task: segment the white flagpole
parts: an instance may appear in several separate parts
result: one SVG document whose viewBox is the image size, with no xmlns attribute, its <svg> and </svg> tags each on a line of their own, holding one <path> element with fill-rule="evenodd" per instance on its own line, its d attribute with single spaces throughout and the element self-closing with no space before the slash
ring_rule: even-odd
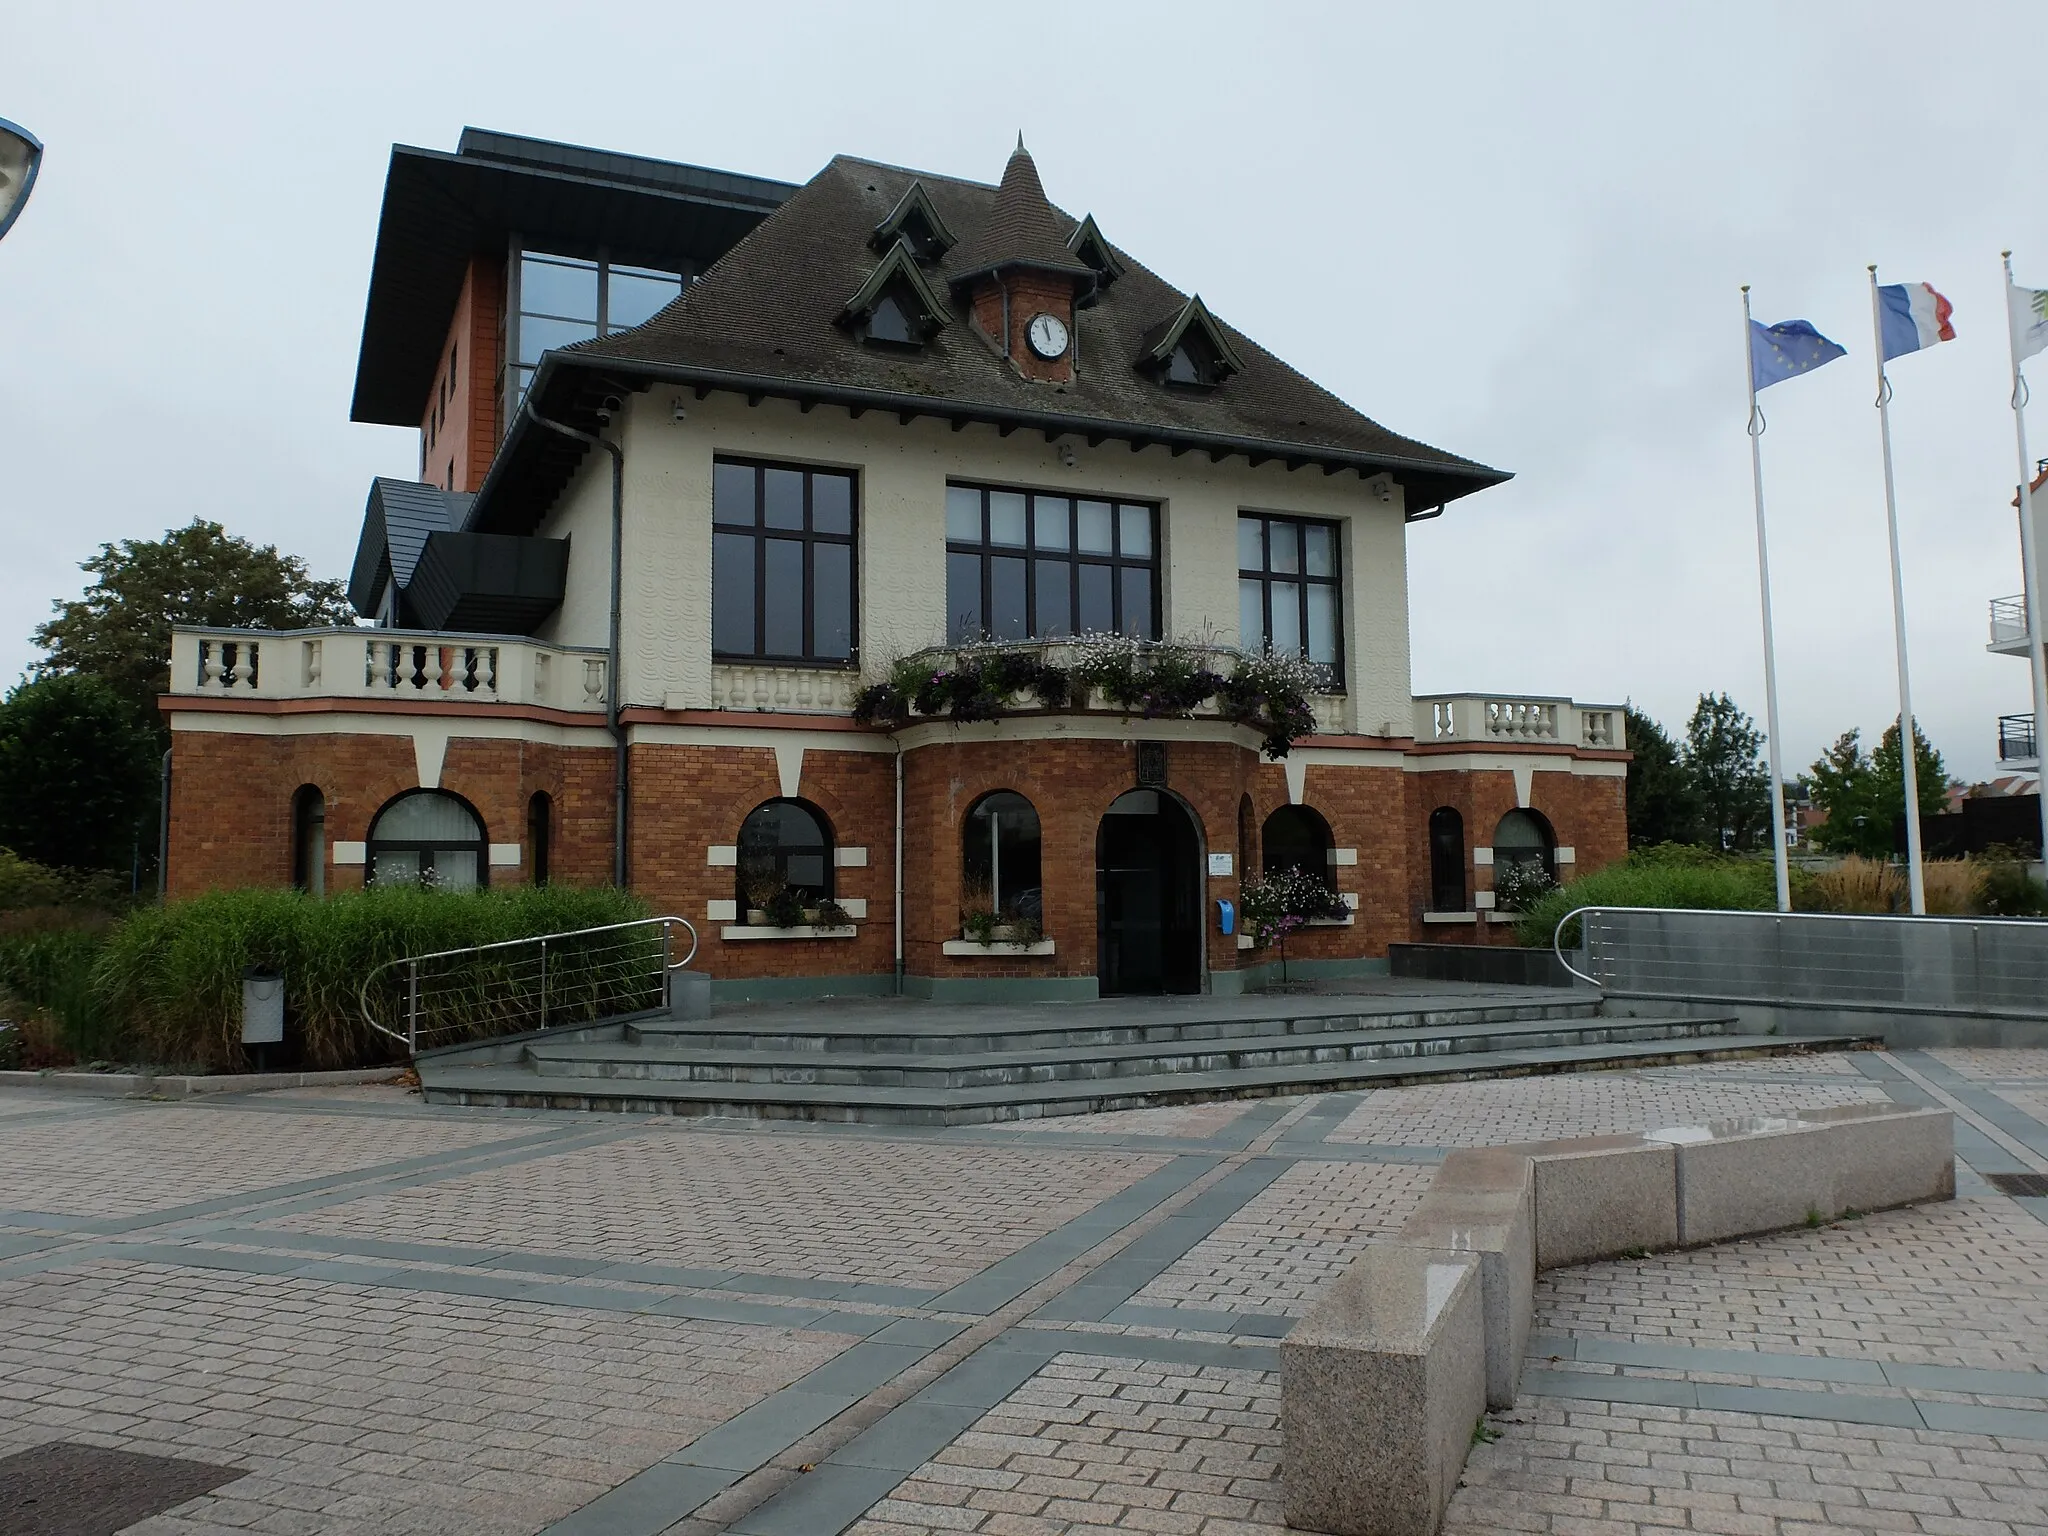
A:
<svg viewBox="0 0 2048 1536">
<path fill-rule="evenodd" d="M 1890 388 L 1885 371 L 1881 307 L 1875 263 L 1869 266 L 1878 385 L 1876 404 L 1880 417 L 1885 497 L 1889 536 L 1900 711 L 1901 750 L 1905 799 L 1910 905 L 1913 915 L 1926 914 L 1917 783 L 1917 748 L 1910 692 L 1901 562 L 1888 417 Z"/>
<path fill-rule="evenodd" d="M 2048 658 L 2044 658 L 2042 596 L 2032 493 L 2033 467 L 2027 444 L 2023 409 L 2027 398 L 2018 349 L 2018 337 L 2010 306 L 2013 283 L 2010 250 L 2002 253 L 2007 291 L 2007 316 L 2012 378 L 2011 400 L 2017 441 L 2024 602 L 2026 608 L 2037 767 L 2036 773 L 2043 833 L 2043 859 L 2048 862 L 2048 749 L 2048 690 Z"/>
<path fill-rule="evenodd" d="M 1747 429 L 1750 438 L 1760 587 L 1766 696 L 1767 751 L 1771 785 L 1771 812 L 1778 911 L 1791 912 L 1789 868 L 1780 759 L 1780 741 L 1771 590 L 1761 469 L 1760 438 L 1766 427 L 1757 408 L 1749 285 L 1742 286 L 1744 353 L 1749 390 L 1749 417 Z"/>
</svg>

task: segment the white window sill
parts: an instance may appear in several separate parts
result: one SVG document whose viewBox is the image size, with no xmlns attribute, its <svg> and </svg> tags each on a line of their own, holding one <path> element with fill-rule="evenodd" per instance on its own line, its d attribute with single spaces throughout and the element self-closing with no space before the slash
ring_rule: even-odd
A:
<svg viewBox="0 0 2048 1536">
<path fill-rule="evenodd" d="M 784 928 L 744 925 L 725 926 L 720 929 L 720 939 L 727 941 L 842 939 L 857 937 L 857 928 L 851 924 L 838 927 L 801 926 Z"/>
<path fill-rule="evenodd" d="M 1511 924 L 1519 922 L 1524 914 L 1512 911 L 1489 910 L 1486 915 L 1487 921 L 1492 924 Z"/>
<path fill-rule="evenodd" d="M 1349 927 L 1353 925 L 1355 919 L 1351 914 L 1341 918 L 1310 918 L 1305 926 L 1312 927 Z"/>
<path fill-rule="evenodd" d="M 1044 939 L 1030 943 L 996 941 L 986 945 L 970 939 L 947 940 L 942 943 L 942 954 L 951 957 L 1006 957 L 1049 956 L 1055 954 L 1055 940 Z"/>
<path fill-rule="evenodd" d="M 1448 912 L 1440 912 L 1432 911 L 1423 913 L 1422 921 L 1426 924 L 1458 924 L 1475 925 L 1479 920 L 1478 911 Z"/>
</svg>

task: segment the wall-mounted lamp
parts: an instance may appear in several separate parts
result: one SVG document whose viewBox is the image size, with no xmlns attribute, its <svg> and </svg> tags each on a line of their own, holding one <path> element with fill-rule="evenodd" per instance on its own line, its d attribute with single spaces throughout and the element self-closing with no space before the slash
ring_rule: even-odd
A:
<svg viewBox="0 0 2048 1536">
<path fill-rule="evenodd" d="M 43 152 L 42 142 L 27 130 L 5 119 L 0 119 L 0 237 L 4 237 L 21 211 L 35 182 Z"/>
</svg>

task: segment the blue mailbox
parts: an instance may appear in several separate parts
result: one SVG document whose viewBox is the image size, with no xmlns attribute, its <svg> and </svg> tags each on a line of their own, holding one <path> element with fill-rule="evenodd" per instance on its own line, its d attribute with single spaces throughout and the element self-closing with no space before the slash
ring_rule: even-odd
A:
<svg viewBox="0 0 2048 1536">
<path fill-rule="evenodd" d="M 1217 899 L 1219 933 L 1227 936 L 1234 934 L 1235 913 L 1233 903 L 1226 899 Z"/>
</svg>

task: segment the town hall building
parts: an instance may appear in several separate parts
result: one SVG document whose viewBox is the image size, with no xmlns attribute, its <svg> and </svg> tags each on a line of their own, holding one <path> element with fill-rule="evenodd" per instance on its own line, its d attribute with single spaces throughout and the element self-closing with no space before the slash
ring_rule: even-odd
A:
<svg viewBox="0 0 2048 1536">
<path fill-rule="evenodd" d="M 1314 384 L 1117 244 L 1114 208 L 1076 217 L 1052 203 L 1021 140 L 995 186 L 840 156 L 802 185 L 468 130 L 455 154 L 397 147 L 387 176 L 352 415 L 420 430 L 418 478 L 372 484 L 349 590 L 365 626 L 282 633 L 181 629 L 174 639 L 168 892 L 290 882 L 326 894 L 374 881 L 622 883 L 702 936 L 696 964 L 726 997 L 898 992 L 953 999 L 1247 990 L 1268 980 L 1276 956 L 1243 933 L 1246 882 L 1304 869 L 1328 886 L 1330 905 L 1286 941 L 1289 966 L 1309 976 L 1379 969 L 1392 941 L 1504 942 L 1498 884 L 1512 868 L 1566 880 L 1625 852 L 1623 709 L 1556 698 L 1410 693 L 1407 538 L 1457 538 L 1457 504 L 1507 475 L 1395 433 Z"/>
</svg>

